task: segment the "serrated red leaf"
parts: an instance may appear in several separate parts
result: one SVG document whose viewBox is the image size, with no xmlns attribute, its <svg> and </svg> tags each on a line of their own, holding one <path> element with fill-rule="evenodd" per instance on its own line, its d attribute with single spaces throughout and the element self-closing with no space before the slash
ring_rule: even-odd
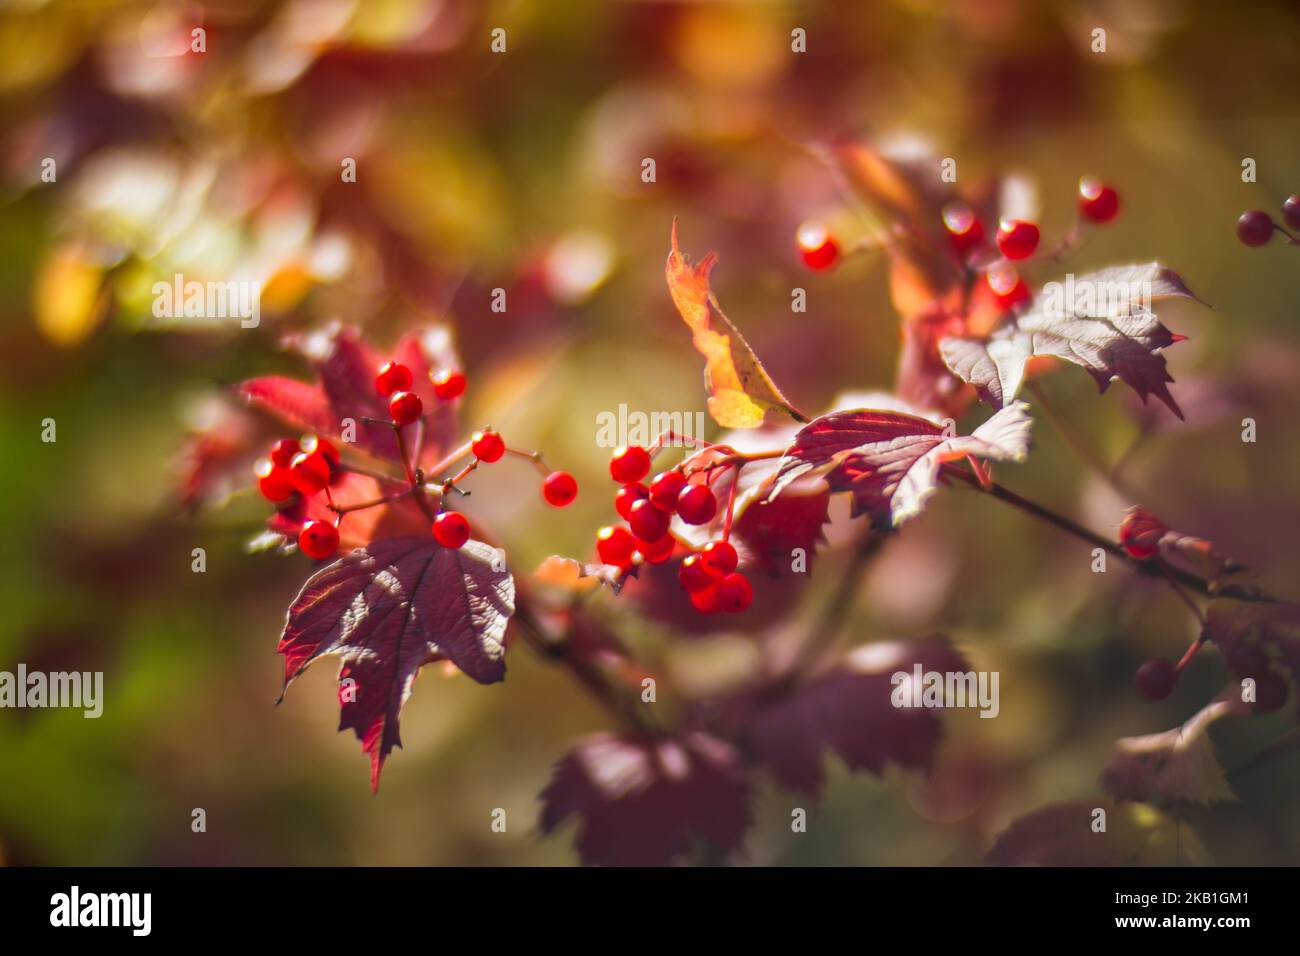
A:
<svg viewBox="0 0 1300 956">
<path fill-rule="evenodd" d="M 436 657 L 444 657 L 481 684 L 504 679 L 504 638 L 507 621 L 514 611 L 514 583 L 499 551 L 475 540 L 458 549 L 446 549 L 429 537 L 402 537 L 378 541 L 353 551 L 308 579 L 290 608 L 278 651 L 285 656 L 285 688 L 316 659 L 331 653 L 343 659 L 340 679 L 353 678 L 355 701 L 343 700 L 340 729 L 353 728 L 372 760 L 371 787 L 376 789 L 384 761 L 394 746 L 400 746 L 398 719 L 419 668 Z"/>
</svg>

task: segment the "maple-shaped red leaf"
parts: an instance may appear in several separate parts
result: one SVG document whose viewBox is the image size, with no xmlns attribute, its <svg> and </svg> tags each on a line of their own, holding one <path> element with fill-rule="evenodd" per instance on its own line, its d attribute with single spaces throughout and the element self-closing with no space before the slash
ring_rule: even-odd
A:
<svg viewBox="0 0 1300 956">
<path fill-rule="evenodd" d="M 543 806 L 540 822 L 541 831 L 550 833 L 572 814 L 580 818 L 575 846 L 583 863 L 598 865 L 661 866 L 670 864 L 700 840 L 725 853 L 738 847 L 750 823 L 749 785 L 734 749 L 724 742 L 699 732 L 677 739 L 636 739 L 603 732 L 580 740 L 555 766 L 551 781 L 541 795 Z"/>
<path fill-rule="evenodd" d="M 398 461 L 398 447 L 392 428 L 383 424 L 366 424 L 363 417 L 388 421 L 387 399 L 378 394 L 373 381 L 380 366 L 391 358 L 409 367 L 413 377 L 412 391 L 420 396 L 425 411 L 421 463 L 435 463 L 455 440 L 457 432 L 456 409 L 460 401 L 443 402 L 436 397 L 428 373 L 458 365 L 447 331 L 440 329 L 417 331 L 402 337 L 390 357 L 374 350 L 354 328 L 335 326 L 329 329 L 290 337 L 286 343 L 309 360 L 319 376 L 319 385 L 277 375 L 258 378 L 241 383 L 234 390 L 243 398 L 299 430 L 311 431 L 337 440 L 342 437 L 346 421 L 354 423 L 356 447 L 387 460 Z"/>
<path fill-rule="evenodd" d="M 818 418 L 799 431 L 781 459 L 770 498 L 776 499 L 791 483 L 811 474 L 823 474 L 831 490 L 853 492 L 853 515 L 867 514 L 876 529 L 889 530 L 919 513 L 930 494 L 936 489 L 941 466 L 946 462 L 969 456 L 998 461 L 1021 461 L 1028 452 L 1031 422 L 1025 404 L 1017 402 L 1000 410 L 968 436 L 953 435 L 948 428 L 926 418 L 898 412 L 863 409 L 835 412 Z"/>
<path fill-rule="evenodd" d="M 515 587 L 501 552 L 481 542 L 471 541 L 459 549 L 444 548 L 431 537 L 410 536 L 380 540 L 351 552 L 309 578 L 290 608 L 278 651 L 285 656 L 285 688 L 315 660 L 329 653 L 342 658 L 340 681 L 354 681 L 343 685 L 340 729 L 353 728 L 372 760 L 371 785 L 376 790 L 384 761 L 394 746 L 400 746 L 398 719 L 419 668 L 431 660 L 444 657 L 481 684 L 504 679 L 504 634 L 514 609 Z"/>
<path fill-rule="evenodd" d="M 1132 387 L 1143 400 L 1154 394 L 1180 418 L 1184 416 L 1166 387 L 1172 380 L 1160 351 L 1180 340 L 1159 321 L 1149 307 L 1151 301 L 1168 297 L 1195 298 L 1178 275 L 1157 262 L 1140 265 L 1113 267 L 1045 287 L 1028 313 L 1008 321 L 985 336 L 951 336 L 939 342 L 940 355 L 954 374 L 973 386 L 984 401 L 1000 409 L 1015 399 L 1025 379 L 1026 364 L 1033 356 L 1050 356 L 1074 363 L 1090 372 L 1103 393 L 1115 377 Z"/>
<path fill-rule="evenodd" d="M 923 672 L 966 673 L 970 666 L 944 635 L 935 635 L 918 642 L 885 642 L 860 646 L 849 653 L 844 660 L 778 704 L 759 708 L 749 734 L 754 753 L 785 786 L 816 796 L 824 783 L 823 754 L 828 750 L 839 756 L 851 769 L 881 774 L 891 762 L 910 768 L 927 768 L 941 735 L 940 710 L 895 706 L 895 673 L 906 673 L 910 682 L 918 664 Z"/>
</svg>

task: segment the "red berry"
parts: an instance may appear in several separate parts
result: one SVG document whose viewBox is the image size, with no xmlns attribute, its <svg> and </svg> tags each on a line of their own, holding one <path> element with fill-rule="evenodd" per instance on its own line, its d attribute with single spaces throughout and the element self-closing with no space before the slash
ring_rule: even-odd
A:
<svg viewBox="0 0 1300 956">
<path fill-rule="evenodd" d="M 289 468 L 276 464 L 272 459 L 259 459 L 255 464 L 254 471 L 257 476 L 259 489 L 262 495 L 269 501 L 276 502 L 282 501 L 290 497 L 296 491 Z"/>
<path fill-rule="evenodd" d="M 944 207 L 942 215 L 950 243 L 959 254 L 963 255 L 983 242 L 985 234 L 984 226 L 969 205 L 963 202 L 953 202 Z"/>
<path fill-rule="evenodd" d="M 302 438 L 299 450 L 308 454 L 319 451 L 332 466 L 338 466 L 340 462 L 340 454 L 335 445 L 329 441 L 317 435 L 307 435 Z"/>
<path fill-rule="evenodd" d="M 797 230 L 796 239 L 802 260 L 808 268 L 819 271 L 828 269 L 834 265 L 840 257 L 840 249 L 838 244 L 822 224 L 816 223 L 805 223 Z"/>
<path fill-rule="evenodd" d="M 1159 544 L 1167 529 L 1155 516 L 1139 508 L 1129 509 L 1122 521 L 1119 530 L 1119 541 L 1124 550 L 1132 557 L 1139 560 L 1151 558 L 1159 551 Z"/>
<path fill-rule="evenodd" d="M 1269 214 L 1261 210 L 1251 210 L 1242 214 L 1237 221 L 1236 229 L 1239 240 L 1244 244 L 1250 247 L 1257 247 L 1268 243 L 1272 238 L 1275 226 Z"/>
<path fill-rule="evenodd" d="M 617 566 L 625 566 L 630 565 L 635 547 L 635 539 L 628 529 L 620 525 L 603 527 L 597 534 L 597 552 L 601 561 L 605 564 Z"/>
<path fill-rule="evenodd" d="M 1085 176 L 1080 179 L 1078 191 L 1078 207 L 1081 216 L 1089 221 L 1100 224 L 1109 222 L 1117 215 L 1119 207 L 1118 193 L 1113 189 L 1094 176 Z"/>
<path fill-rule="evenodd" d="M 752 602 L 753 594 L 752 586 L 746 577 L 739 572 L 732 572 L 723 577 L 717 584 L 718 601 L 722 609 L 730 613 L 738 613 L 748 608 Z"/>
<path fill-rule="evenodd" d="M 472 451 L 476 458 L 485 463 L 494 463 L 502 457 L 505 451 L 505 444 L 499 433 L 490 429 L 475 432 L 472 436 Z"/>
<path fill-rule="evenodd" d="M 1040 233 L 1038 226 L 1033 223 L 1022 220 L 1010 220 L 1001 222 L 996 239 L 999 250 L 1007 259 L 1020 260 L 1030 257 L 1039 245 Z"/>
<path fill-rule="evenodd" d="M 658 507 L 651 500 L 643 500 L 634 503 L 630 509 L 628 519 L 629 526 L 636 537 L 646 541 L 656 541 L 667 533 L 670 522 L 670 515 Z"/>
<path fill-rule="evenodd" d="M 690 600 L 695 609 L 701 613 L 710 614 L 719 612 L 722 608 L 719 595 L 719 588 L 712 584 L 702 589 L 690 593 Z"/>
<path fill-rule="evenodd" d="M 615 496 L 614 502 L 617 513 L 626 520 L 629 515 L 632 505 L 639 501 L 648 498 L 649 492 L 645 485 L 638 482 L 623 485 Z"/>
<path fill-rule="evenodd" d="M 686 487 L 678 496 L 676 504 L 677 513 L 685 523 L 692 525 L 704 525 L 714 517 L 717 511 L 717 500 L 710 488 L 702 483 Z"/>
<path fill-rule="evenodd" d="M 392 394 L 389 404 L 390 417 L 399 426 L 409 425 L 419 419 L 423 411 L 422 401 L 414 392 L 399 391 Z"/>
<path fill-rule="evenodd" d="M 317 450 L 310 453 L 300 452 L 293 458 L 289 471 L 292 483 L 295 489 L 307 496 L 319 492 L 328 484 L 330 477 L 330 466 L 327 458 Z"/>
<path fill-rule="evenodd" d="M 380 396 L 389 397 L 395 393 L 407 390 L 411 387 L 413 380 L 412 374 L 409 368 L 402 364 L 390 361 L 381 367 L 375 381 L 375 388 Z"/>
<path fill-rule="evenodd" d="M 1286 702 L 1288 694 L 1287 684 L 1284 678 L 1270 670 L 1263 673 L 1256 679 L 1255 700 L 1253 708 L 1256 713 L 1272 713 L 1281 708 Z"/>
<path fill-rule="evenodd" d="M 310 557 L 320 560 L 330 557 L 337 551 L 339 543 L 339 534 L 337 528 L 330 522 L 318 519 L 306 521 L 298 535 L 299 548 Z"/>
<path fill-rule="evenodd" d="M 294 457 L 301 449 L 298 441 L 291 439 L 280 439 L 271 446 L 270 459 L 276 465 L 287 468 L 291 464 Z"/>
<path fill-rule="evenodd" d="M 675 539 L 669 534 L 665 534 L 656 541 L 636 540 L 636 549 L 648 563 L 656 565 L 664 563 L 670 559 L 675 548 Z"/>
<path fill-rule="evenodd" d="M 1137 670 L 1136 677 L 1139 691 L 1145 697 L 1152 700 L 1161 700 L 1167 698 L 1173 691 L 1178 675 L 1176 668 L 1169 660 L 1161 658 L 1147 661 Z"/>
<path fill-rule="evenodd" d="M 725 576 L 735 571 L 738 563 L 738 558 L 736 550 L 729 542 L 719 540 L 708 543 L 701 553 L 701 561 L 706 570 L 716 578 Z"/>
<path fill-rule="evenodd" d="M 436 516 L 432 526 L 432 532 L 437 541 L 443 546 L 450 549 L 459 549 L 467 542 L 470 536 L 470 528 L 467 520 L 460 512 L 444 511 Z"/>
<path fill-rule="evenodd" d="M 614 480 L 624 484 L 638 482 L 648 474 L 651 462 L 648 451 L 640 446 L 621 446 L 612 453 L 610 464 L 610 473 Z"/>
<path fill-rule="evenodd" d="M 563 471 L 556 471 L 551 473 L 543 480 L 542 487 L 543 496 L 548 503 L 555 507 L 564 507 L 571 503 L 576 497 L 578 489 L 576 481 L 572 475 Z"/>
<path fill-rule="evenodd" d="M 986 283 L 1003 310 L 1009 310 L 1029 300 L 1031 296 L 1028 288 L 1016 269 L 1010 263 L 1002 262 L 989 267 L 986 273 Z"/>
<path fill-rule="evenodd" d="M 454 370 L 444 370 L 430 376 L 433 384 L 436 397 L 443 401 L 452 400 L 460 396 L 465 392 L 467 384 L 466 378 L 461 372 Z"/>
<path fill-rule="evenodd" d="M 1287 225 L 1294 230 L 1300 230 L 1300 194 L 1292 194 L 1284 203 L 1282 207 L 1283 218 Z"/>
<path fill-rule="evenodd" d="M 715 586 L 716 579 L 705 567 L 699 554 L 691 554 L 682 563 L 679 569 L 679 582 L 685 591 L 692 593 Z"/>
<path fill-rule="evenodd" d="M 654 504 L 666 512 L 671 513 L 676 509 L 678 497 L 688 482 L 681 471 L 671 470 L 657 474 L 649 486 L 649 497 Z"/>
</svg>

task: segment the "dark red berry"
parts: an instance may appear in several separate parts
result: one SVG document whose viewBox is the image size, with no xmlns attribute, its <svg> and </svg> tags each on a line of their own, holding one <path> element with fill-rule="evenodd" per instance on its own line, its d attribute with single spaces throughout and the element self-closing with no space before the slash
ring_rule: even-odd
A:
<svg viewBox="0 0 1300 956">
<path fill-rule="evenodd" d="M 389 397 L 395 393 L 407 390 L 411 387 L 413 380 L 412 374 L 409 368 L 402 364 L 390 361 L 381 368 L 375 380 L 375 388 L 380 396 Z"/>
<path fill-rule="evenodd" d="M 1151 659 L 1139 667 L 1136 674 L 1137 685 L 1140 693 L 1149 700 L 1163 700 L 1171 694 L 1177 681 L 1178 673 L 1174 665 L 1168 659 Z"/>
<path fill-rule="evenodd" d="M 1282 207 L 1283 218 L 1287 226 L 1294 230 L 1300 230 L 1300 194 L 1292 194 L 1284 203 Z"/>
<path fill-rule="evenodd" d="M 679 581 L 684 590 L 690 593 L 713 587 L 717 579 L 704 567 L 700 554 L 691 554 L 682 563 L 679 569 Z"/>
<path fill-rule="evenodd" d="M 638 482 L 623 485 L 615 496 L 614 502 L 617 513 L 626 520 L 629 515 L 632 505 L 639 501 L 648 498 L 649 492 L 645 485 Z"/>
<path fill-rule="evenodd" d="M 259 492 L 268 500 L 274 502 L 284 501 L 296 491 L 289 468 L 279 465 L 270 459 L 259 459 L 255 464 L 254 470 L 258 480 Z"/>
<path fill-rule="evenodd" d="M 1286 702 L 1288 695 L 1287 681 L 1280 675 L 1269 669 L 1256 678 L 1255 697 L 1253 708 L 1256 713 L 1272 713 L 1281 708 Z"/>
<path fill-rule="evenodd" d="M 466 391 L 467 381 L 463 373 L 455 370 L 444 370 L 430 376 L 436 397 L 443 401 L 449 401 L 459 397 Z"/>
<path fill-rule="evenodd" d="M 304 524 L 298 536 L 298 544 L 303 553 L 318 560 L 330 557 L 338 550 L 339 534 L 337 528 L 330 522 L 314 518 Z"/>
<path fill-rule="evenodd" d="M 736 550 L 729 542 L 719 540 L 708 543 L 700 554 L 703 565 L 715 578 L 726 576 L 736 570 L 738 562 L 738 556 Z"/>
<path fill-rule="evenodd" d="M 389 413 L 393 421 L 400 426 L 408 425 L 419 419 L 423 411 L 422 402 L 418 395 L 411 392 L 397 391 L 391 396 L 389 404 Z"/>
<path fill-rule="evenodd" d="M 316 435 L 307 435 L 302 438 L 299 450 L 308 454 L 318 452 L 324 456 L 331 465 L 337 467 L 340 463 L 340 455 L 336 446 L 328 440 Z"/>
<path fill-rule="evenodd" d="M 548 503 L 555 507 L 564 507 L 571 503 L 576 497 L 578 489 L 576 481 L 572 475 L 563 471 L 556 471 L 551 473 L 543 480 L 542 487 L 543 496 Z"/>
<path fill-rule="evenodd" d="M 970 250 L 977 247 L 983 242 L 985 234 L 984 226 L 969 205 L 963 202 L 954 202 L 945 206 L 942 215 L 950 243 L 959 254 L 964 255 Z"/>
<path fill-rule="evenodd" d="M 602 527 L 597 534 L 597 553 L 603 564 L 625 567 L 630 564 L 635 550 L 635 539 L 628 529 L 620 525 Z"/>
<path fill-rule="evenodd" d="M 610 464 L 610 474 L 614 480 L 624 484 L 638 482 L 648 474 L 651 462 L 649 452 L 640 446 L 623 446 L 618 448 L 612 453 Z"/>
<path fill-rule="evenodd" d="M 671 557 L 675 548 L 675 539 L 668 533 L 655 541 L 646 541 L 638 539 L 636 543 L 636 549 L 648 563 L 657 565 L 667 562 Z"/>
<path fill-rule="evenodd" d="M 1275 228 L 1272 220 L 1268 213 L 1261 210 L 1252 210 L 1244 213 L 1239 217 L 1236 227 L 1237 235 L 1240 241 L 1248 247 L 1258 247 L 1268 243 L 1271 239 Z"/>
<path fill-rule="evenodd" d="M 298 441 L 291 439 L 280 439 L 271 446 L 270 460 L 276 465 L 287 468 L 291 465 L 293 459 L 301 449 Z"/>
<path fill-rule="evenodd" d="M 328 483 L 330 478 L 330 466 L 327 458 L 317 450 L 310 453 L 300 452 L 293 458 L 289 471 L 291 480 L 295 489 L 307 496 L 321 491 Z"/>
<path fill-rule="evenodd" d="M 690 600 L 695 609 L 701 613 L 708 614 L 718 613 L 722 608 L 719 595 L 719 588 L 715 583 L 704 588 L 690 593 Z"/>
<path fill-rule="evenodd" d="M 797 229 L 796 240 L 802 260 L 808 268 L 818 271 L 828 269 L 836 263 L 841 255 L 838 243 L 822 225 L 817 223 L 806 223 Z"/>
<path fill-rule="evenodd" d="M 752 602 L 753 594 L 752 586 L 746 577 L 739 572 L 732 572 L 723 577 L 717 584 L 718 601 L 722 609 L 730 613 L 738 613 L 748 608 Z"/>
<path fill-rule="evenodd" d="M 649 487 L 649 497 L 654 504 L 666 512 L 671 513 L 675 511 L 679 495 L 687 483 L 685 476 L 680 471 L 670 470 L 659 474 L 654 478 Z"/>
<path fill-rule="evenodd" d="M 1010 220 L 1001 222 L 996 239 L 997 245 L 1003 256 L 1012 260 L 1022 260 L 1031 256 L 1039 244 L 1040 234 L 1038 226 L 1033 223 L 1021 220 Z"/>
<path fill-rule="evenodd" d="M 717 499 L 709 487 L 703 484 L 697 484 L 686 487 L 677 498 L 676 507 L 677 513 L 685 523 L 692 525 L 703 525 L 708 523 L 717 513 Z"/>
<path fill-rule="evenodd" d="M 670 515 L 658 507 L 650 500 L 643 500 L 634 503 L 629 510 L 628 522 L 632 532 L 637 537 L 646 541 L 656 541 L 667 533 L 670 522 Z"/>
<path fill-rule="evenodd" d="M 1139 508 L 1134 508 L 1127 512 L 1119 528 L 1119 541 L 1124 550 L 1135 559 L 1144 560 L 1153 557 L 1159 551 L 1159 542 L 1167 530 L 1153 515 Z"/>
<path fill-rule="evenodd" d="M 472 451 L 477 459 L 485 463 L 494 463 L 502 457 L 505 451 L 505 443 L 499 433 L 490 429 L 476 432 L 472 435 Z"/>
<path fill-rule="evenodd" d="M 1094 176 L 1085 176 L 1080 179 L 1078 194 L 1078 206 L 1080 214 L 1084 219 L 1099 224 L 1107 223 L 1117 215 L 1119 207 L 1118 193 L 1113 189 Z"/>
<path fill-rule="evenodd" d="M 432 531 L 435 538 L 442 546 L 451 549 L 459 549 L 467 542 L 470 536 L 470 529 L 468 521 L 461 513 L 445 511 L 436 516 L 432 525 Z"/>
</svg>

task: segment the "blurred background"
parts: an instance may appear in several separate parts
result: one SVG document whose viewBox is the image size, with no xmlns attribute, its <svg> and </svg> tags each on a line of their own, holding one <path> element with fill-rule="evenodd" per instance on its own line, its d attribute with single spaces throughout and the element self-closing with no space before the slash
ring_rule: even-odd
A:
<svg viewBox="0 0 1300 956">
<path fill-rule="evenodd" d="M 1300 111 L 1295 100 L 1300 5 L 1016 0 L 722 3 L 410 0 L 160 3 L 7 0 L 0 15 L 0 464 L 1 469 L 0 670 L 103 670 L 104 716 L 57 710 L 0 710 L 0 861 L 11 864 L 569 864 L 571 834 L 536 834 L 537 793 L 570 740 L 607 725 L 564 675 L 514 648 L 508 682 L 487 688 L 426 668 L 402 717 L 403 740 L 373 797 L 355 738 L 338 732 L 332 663 L 310 671 L 277 709 L 281 664 L 274 651 L 286 606 L 309 571 L 305 559 L 243 552 L 268 511 L 247 489 L 185 487 L 187 435 L 221 425 L 220 388 L 258 373 L 305 374 L 278 346 L 283 334 L 343 319 L 383 346 L 411 327 L 443 321 L 453 328 L 471 381 L 464 424 L 490 424 L 576 474 L 586 493 L 563 513 L 543 508 L 526 467 L 481 475 L 470 512 L 498 529 L 518 570 L 555 553 L 583 555 L 609 511 L 595 416 L 618 408 L 702 410 L 701 362 L 667 296 L 662 269 L 674 215 L 689 253 L 720 250 L 714 290 L 789 397 L 812 412 L 846 389 L 890 388 L 899 341 L 883 259 L 866 252 L 810 274 L 792 241 L 801 221 L 823 219 L 850 243 L 872 224 L 815 149 L 843 137 L 921 136 L 958 162 L 959 180 L 1017 170 L 1037 180 L 1046 244 L 1072 225 L 1077 177 L 1098 174 L 1121 191 L 1120 220 L 1091 236 L 1059 271 L 1160 258 L 1214 308 L 1176 303 L 1160 317 L 1190 340 L 1167 353 L 1186 423 L 1071 368 L 1045 381 L 1048 395 L 1106 461 L 1120 460 L 1136 500 L 1251 566 L 1267 588 L 1300 598 L 1300 432 L 1300 253 L 1280 242 L 1249 250 L 1232 233 L 1240 211 L 1277 208 L 1300 184 Z M 1167 589 L 1118 570 L 1093 576 L 1084 547 L 993 502 L 950 491 L 887 546 L 866 574 L 846 635 L 855 642 L 947 631 L 978 667 L 1001 672 L 1001 718 L 955 715 L 932 774 L 851 775 L 835 764 L 807 835 L 789 833 L 791 795 L 760 781 L 743 864 L 975 864 L 1011 819 L 1047 803 L 1092 798 L 1114 739 L 1175 727 L 1222 686 L 1222 659 L 1203 653 L 1169 700 L 1152 704 L 1133 693 L 1133 669 L 1150 656 L 1178 657 L 1195 632 L 1187 611 Z M 1233 779 L 1240 799 L 1187 818 L 1207 860 L 1221 864 L 1300 863 L 1300 760 L 1293 756 Z M 1112 535 L 1127 504 L 1085 470 L 1060 436 L 1040 420 L 1030 462 L 999 471 L 1004 482 Z M 262 282 L 260 327 L 152 318 L 152 283 L 177 274 Z M 676 645 L 617 606 L 636 639 L 654 644 L 683 685 L 705 686 L 746 655 L 756 635 L 736 632 Z M 1221 763 L 1233 767 L 1294 724 L 1294 698 L 1280 713 L 1216 726 Z M 830 551 L 809 593 L 811 608 L 847 556 Z M 794 286 L 808 289 L 808 312 L 790 313 Z M 1239 439 L 1244 416 L 1258 421 L 1256 444 Z M 507 834 L 489 829 L 495 807 L 510 814 Z M 207 573 L 190 571 L 194 547 L 207 550 Z M 791 53 L 792 29 L 806 30 L 807 53 Z M 191 832 L 192 809 L 207 811 L 207 833 Z M 1242 183 L 1242 159 L 1255 159 L 1259 181 Z M 656 158 L 656 182 L 641 181 L 642 158 Z M 57 443 L 40 441 L 45 418 L 57 421 Z M 1107 30 L 1106 53 L 1091 52 L 1094 28 Z M 495 288 L 507 290 L 507 312 L 490 310 Z M 491 52 L 493 29 L 505 29 L 506 53 Z"/>
</svg>

